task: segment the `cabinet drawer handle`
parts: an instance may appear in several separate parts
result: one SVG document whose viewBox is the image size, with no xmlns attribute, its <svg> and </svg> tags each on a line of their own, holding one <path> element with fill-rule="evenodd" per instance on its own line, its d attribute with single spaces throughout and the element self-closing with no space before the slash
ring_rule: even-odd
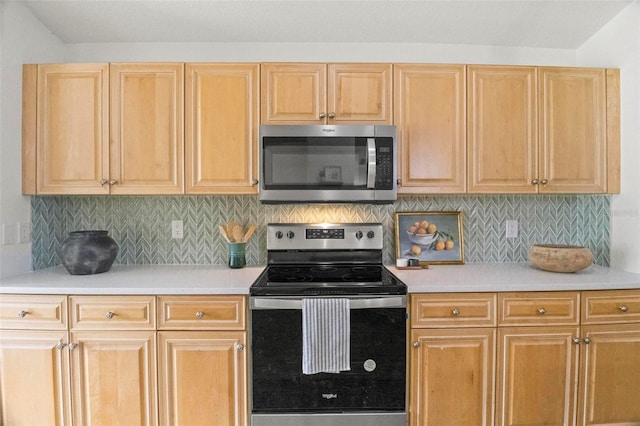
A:
<svg viewBox="0 0 640 426">
<path fill-rule="evenodd" d="M 580 338 L 576 338 L 578 337 L 572 339 L 572 340 L 574 344 L 580 344 L 581 341 Z"/>
<path fill-rule="evenodd" d="M 622 312 L 624 313 L 628 312 L 628 307 L 625 305 L 621 305 L 618 309 Z"/>
<path fill-rule="evenodd" d="M 195 315 L 197 319 L 202 319 L 204 315 L 205 314 L 201 311 L 197 311 Z"/>
<path fill-rule="evenodd" d="M 583 340 L 585 344 L 589 344 L 591 343 L 591 339 L 588 337 L 584 338 Z"/>
<path fill-rule="evenodd" d="M 60 338 L 58 345 L 57 343 L 56 347 L 58 350 L 62 350 L 66 345 L 65 342 L 64 344 Z"/>
<path fill-rule="evenodd" d="M 539 184 L 539 180 L 537 179 L 533 179 L 531 183 L 533 184 L 531 185 L 537 185 Z"/>
<path fill-rule="evenodd" d="M 115 314 L 113 314 L 115 313 L 110 311 L 105 314 L 105 318 L 110 320 L 111 319 L 113 318 Z"/>
<path fill-rule="evenodd" d="M 68 346 L 69 350 L 74 350 L 77 346 L 77 344 L 75 343 L 70 343 Z"/>
<path fill-rule="evenodd" d="M 18 318 L 22 318 L 26 317 L 29 313 L 28 311 L 22 310 L 17 314 Z"/>
<path fill-rule="evenodd" d="M 546 186 L 548 184 L 548 180 L 547 179 L 543 179 L 541 182 L 543 186 Z"/>
<path fill-rule="evenodd" d="M 99 181 L 100 185 L 103 186 L 109 182 L 109 181 L 103 178 L 102 177 Z"/>
<path fill-rule="evenodd" d="M 547 312 L 545 308 L 541 307 L 542 308 L 537 309 L 538 314 L 543 315 L 547 313 L 545 312 Z"/>
<path fill-rule="evenodd" d="M 416 341 L 412 343 L 412 345 L 414 348 L 418 348 L 420 347 L 420 343 L 417 341 Z"/>
<path fill-rule="evenodd" d="M 336 114 L 334 112 L 330 112 L 328 115 L 329 118 L 335 118 Z"/>
<path fill-rule="evenodd" d="M 258 185 L 259 181 L 260 180 L 254 179 L 251 181 L 251 185 L 254 186 Z"/>
<path fill-rule="evenodd" d="M 109 185 L 114 185 L 118 183 L 119 182 L 115 179 L 110 179 L 109 181 Z"/>
<path fill-rule="evenodd" d="M 320 112 L 319 114 L 319 118 L 322 119 L 326 117 L 326 113 L 324 112 Z"/>
<path fill-rule="evenodd" d="M 237 344 L 236 345 L 236 350 L 238 351 L 242 351 L 244 349 L 244 345 L 239 343 Z"/>
<path fill-rule="evenodd" d="M 460 315 L 460 311 L 456 308 L 455 307 L 452 311 L 452 315 L 454 316 L 458 316 Z"/>
</svg>

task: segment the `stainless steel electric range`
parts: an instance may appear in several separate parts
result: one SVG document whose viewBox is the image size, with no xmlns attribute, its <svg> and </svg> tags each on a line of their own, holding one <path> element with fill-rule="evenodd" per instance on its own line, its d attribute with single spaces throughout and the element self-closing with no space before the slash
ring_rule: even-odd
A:
<svg viewBox="0 0 640 426">
<path fill-rule="evenodd" d="M 270 224 L 267 228 L 268 266 L 250 289 L 251 355 L 251 425 L 256 426 L 320 426 L 392 426 L 407 425 L 406 402 L 406 286 L 382 265 L 382 252 L 384 241 L 382 224 Z M 331 314 L 323 317 L 320 327 L 337 327 L 344 347 L 338 346 L 346 361 L 340 371 L 303 371 L 303 363 L 325 351 L 328 347 L 310 348 L 312 334 L 324 330 L 302 325 L 313 319 L 310 306 L 322 306 L 323 302 L 330 305 L 339 304 L 346 314 L 339 324 L 325 323 L 333 321 Z"/>
</svg>

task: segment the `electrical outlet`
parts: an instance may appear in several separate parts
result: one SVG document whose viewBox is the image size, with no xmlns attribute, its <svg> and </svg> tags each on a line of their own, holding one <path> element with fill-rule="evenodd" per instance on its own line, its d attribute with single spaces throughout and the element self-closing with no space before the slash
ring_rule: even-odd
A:
<svg viewBox="0 0 640 426">
<path fill-rule="evenodd" d="M 21 244 L 27 244 L 31 242 L 31 224 L 28 222 L 19 222 L 18 225 L 18 243 Z"/>
<path fill-rule="evenodd" d="M 171 224 L 172 228 L 172 238 L 177 239 L 182 239 L 183 237 L 183 221 L 181 220 L 172 220 Z"/>
<path fill-rule="evenodd" d="M 16 242 L 16 226 L 13 224 L 2 224 L 2 244 L 4 245 L 8 245 L 15 244 Z"/>
<path fill-rule="evenodd" d="M 516 220 L 506 220 L 506 237 L 509 238 L 517 238 L 518 236 L 518 221 Z"/>
</svg>

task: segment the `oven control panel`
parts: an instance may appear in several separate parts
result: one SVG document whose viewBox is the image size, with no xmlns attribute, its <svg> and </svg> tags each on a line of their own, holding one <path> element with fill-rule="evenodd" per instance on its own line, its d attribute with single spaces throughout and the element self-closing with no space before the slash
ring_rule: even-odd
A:
<svg viewBox="0 0 640 426">
<path fill-rule="evenodd" d="M 286 224 L 267 224 L 267 250 L 350 250 L 354 249 L 381 250 L 383 246 L 383 228 L 381 224 L 373 223 L 311 224 L 290 223 Z"/>
</svg>

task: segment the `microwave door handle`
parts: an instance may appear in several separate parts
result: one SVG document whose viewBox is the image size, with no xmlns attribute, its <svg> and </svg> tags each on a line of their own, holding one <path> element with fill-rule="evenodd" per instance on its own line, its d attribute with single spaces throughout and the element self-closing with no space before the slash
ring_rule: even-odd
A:
<svg viewBox="0 0 640 426">
<path fill-rule="evenodd" d="M 375 138 L 367 138 L 367 155 L 368 159 L 367 170 L 367 189 L 375 189 L 376 169 L 376 153 Z"/>
</svg>

